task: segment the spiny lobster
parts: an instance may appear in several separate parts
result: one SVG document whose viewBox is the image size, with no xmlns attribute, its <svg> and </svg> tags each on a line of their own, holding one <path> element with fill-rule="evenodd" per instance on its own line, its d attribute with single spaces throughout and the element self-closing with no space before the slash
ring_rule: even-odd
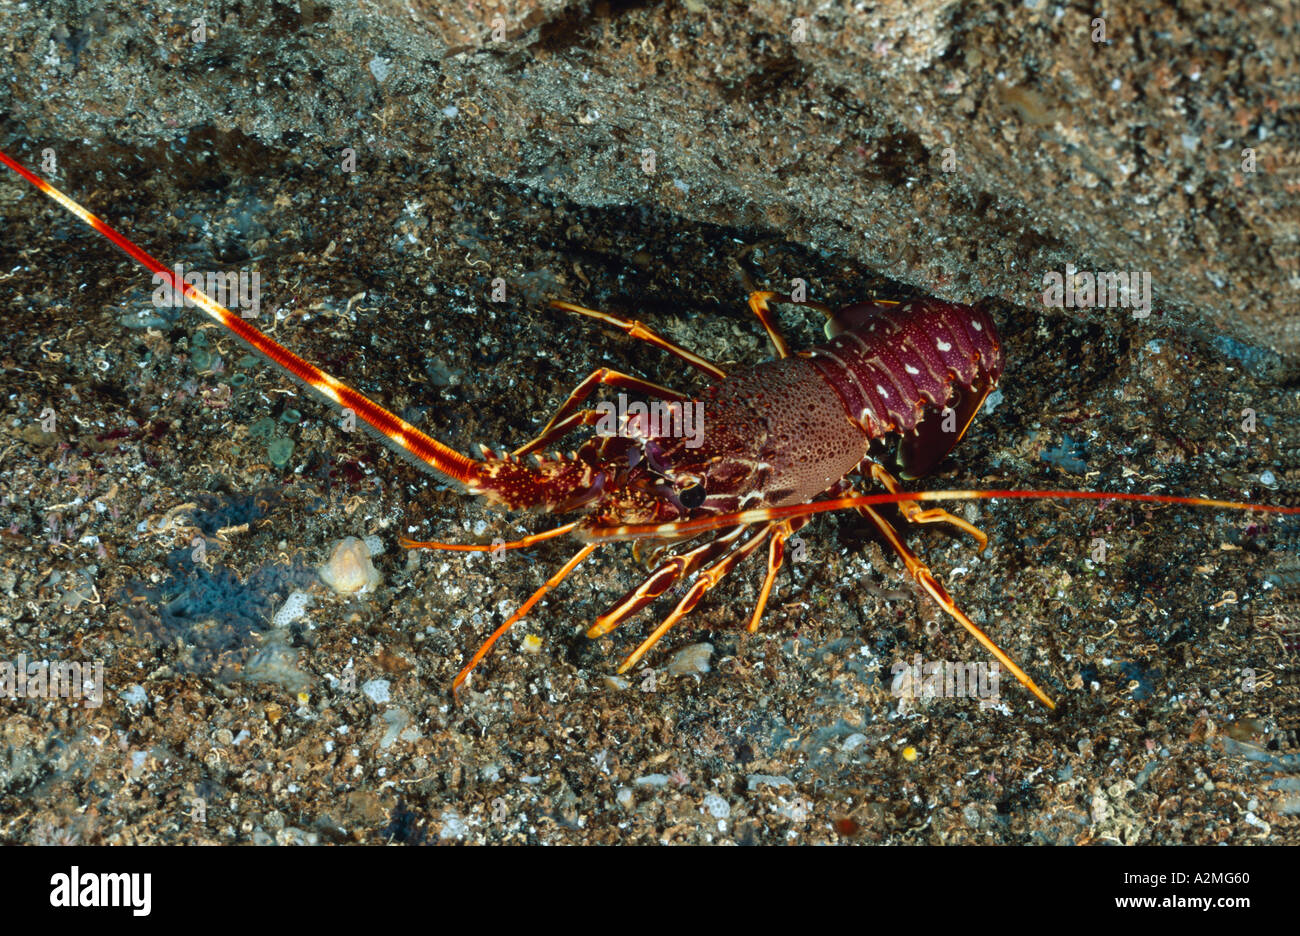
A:
<svg viewBox="0 0 1300 936">
<path fill-rule="evenodd" d="M 455 451 L 289 351 L 168 268 L 66 195 L 0 151 L 0 161 L 135 259 L 238 338 L 329 404 L 354 414 L 376 437 L 421 467 L 502 508 L 583 513 L 578 520 L 503 545 L 515 550 L 570 533 L 584 545 L 484 642 L 452 683 L 458 690 L 499 638 L 604 542 L 630 540 L 653 543 L 652 560 L 685 543 L 596 621 L 587 636 L 602 637 L 688 576 L 696 576 L 674 609 L 618 668 L 626 672 L 740 562 L 768 542 L 767 570 L 748 628 L 756 631 L 791 536 L 817 513 L 852 509 L 867 517 L 901 558 L 914 581 L 1049 708 L 1056 708 L 1050 697 L 967 616 L 876 507 L 894 502 L 908 523 L 949 523 L 973 537 L 983 551 L 988 537 L 966 520 L 920 502 L 985 498 L 1087 498 L 1300 514 L 1300 508 L 1177 496 L 1116 492 L 973 490 L 907 492 L 868 451 L 876 439 L 899 435 L 893 460 L 902 477 L 912 480 L 934 469 L 960 439 L 1003 372 L 1002 350 L 992 318 L 979 308 L 927 298 L 903 304 L 877 300 L 828 311 L 827 343 L 792 355 L 769 304 L 778 294 L 751 289 L 749 300 L 778 357 L 734 375 L 637 322 L 559 300 L 551 306 L 599 320 L 678 357 L 715 381 L 698 400 L 644 379 L 602 367 L 582 381 L 535 439 L 509 454 L 482 448 L 482 461 Z M 579 427 L 598 425 L 606 413 L 582 405 L 601 384 L 666 401 L 670 414 L 702 403 L 706 427 L 696 446 L 639 416 L 627 417 L 616 434 L 597 434 L 568 454 L 538 454 Z M 501 546 L 404 541 L 406 547 L 484 552 Z M 889 492 L 865 496 L 851 476 L 871 477 Z M 711 531 L 722 531 L 699 545 L 690 542 Z"/>
</svg>

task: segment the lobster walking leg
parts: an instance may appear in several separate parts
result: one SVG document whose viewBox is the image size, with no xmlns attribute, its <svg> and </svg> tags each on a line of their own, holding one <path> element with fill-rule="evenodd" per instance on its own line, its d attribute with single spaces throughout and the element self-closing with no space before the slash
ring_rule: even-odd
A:
<svg viewBox="0 0 1300 936">
<path fill-rule="evenodd" d="M 694 570 L 718 556 L 748 528 L 744 526 L 738 526 L 730 531 L 690 551 L 673 556 L 655 569 L 647 579 L 629 592 L 606 613 L 598 617 L 587 633 L 588 638 L 598 638 L 610 632 L 623 622 L 662 595 L 684 576 L 691 574 Z"/>
<path fill-rule="evenodd" d="M 776 574 L 784 560 L 784 549 L 787 539 L 808 522 L 806 518 L 796 518 L 795 520 L 783 521 L 775 525 L 770 545 L 767 571 L 748 627 L 749 634 L 757 632 L 759 624 L 772 590 Z"/>
<path fill-rule="evenodd" d="M 767 301 L 774 298 L 780 298 L 778 293 L 767 291 L 752 291 L 748 297 L 748 303 L 751 310 L 760 321 L 776 351 L 778 357 L 785 358 L 791 356 L 788 344 L 779 330 L 775 315 L 769 307 Z"/>
<path fill-rule="evenodd" d="M 479 648 L 468 663 L 458 674 L 452 682 L 453 693 L 460 689 L 479 662 L 488 654 L 495 643 L 518 621 L 523 618 L 540 599 L 562 581 L 588 556 L 594 551 L 598 544 L 588 543 L 551 577 L 501 625 L 490 636 Z"/>
<path fill-rule="evenodd" d="M 538 450 L 581 424 L 591 424 L 576 420 L 564 429 L 560 424 L 580 407 L 599 385 L 606 385 L 645 394 L 657 398 L 680 402 L 687 399 L 685 395 L 645 379 L 626 374 L 606 367 L 600 367 L 580 383 L 561 406 L 537 438 L 515 450 L 514 455 L 519 456 Z"/>
<path fill-rule="evenodd" d="M 774 292 L 756 289 L 745 273 L 746 280 L 750 288 L 748 303 L 751 310 L 763 325 L 779 357 L 783 358 L 791 356 L 788 344 L 779 330 L 775 313 L 769 308 L 768 301 L 774 299 L 783 302 L 795 302 L 790 298 Z M 825 304 L 809 300 L 805 300 L 795 304 L 811 306 L 820 310 L 829 316 L 833 315 L 833 308 Z"/>
<path fill-rule="evenodd" d="M 742 560 L 752 553 L 766 538 L 776 524 L 768 524 L 763 527 L 748 540 L 728 553 L 721 559 L 701 571 L 683 598 L 668 616 L 623 662 L 617 670 L 621 674 L 632 668 L 676 623 L 696 606 L 703 595 L 720 581 Z"/>
<path fill-rule="evenodd" d="M 726 372 L 708 360 L 662 337 L 638 321 L 632 320 L 558 300 L 553 300 L 548 304 L 554 308 L 569 311 L 602 321 L 623 331 L 630 336 L 647 342 L 680 358 L 716 380 L 726 379 Z"/>
<path fill-rule="evenodd" d="M 857 506 L 857 512 L 870 519 L 904 562 L 909 573 L 921 588 L 934 599 L 945 612 L 959 623 L 1026 687 L 1051 709 L 1055 709 L 1055 704 L 1019 666 L 986 635 L 957 605 L 931 572 L 903 542 L 894 528 L 877 510 L 870 506 Z M 861 497 L 861 492 L 855 489 L 850 492 Z"/>
<path fill-rule="evenodd" d="M 523 456 L 545 448 L 552 443 L 581 427 L 593 425 L 599 422 L 605 416 L 600 411 L 591 409 L 583 409 L 547 427 L 537 438 L 512 452 L 513 457 Z"/>
<path fill-rule="evenodd" d="M 917 524 L 932 523 L 947 523 L 958 528 L 972 536 L 977 542 L 979 547 L 978 551 L 982 552 L 987 548 L 988 538 L 985 533 L 968 522 L 940 508 L 922 509 L 916 501 L 905 500 L 898 503 L 898 508 L 908 522 Z M 882 466 L 873 461 L 870 468 L 871 477 L 881 484 L 891 493 L 901 493 L 902 489 L 895 478 Z"/>
</svg>

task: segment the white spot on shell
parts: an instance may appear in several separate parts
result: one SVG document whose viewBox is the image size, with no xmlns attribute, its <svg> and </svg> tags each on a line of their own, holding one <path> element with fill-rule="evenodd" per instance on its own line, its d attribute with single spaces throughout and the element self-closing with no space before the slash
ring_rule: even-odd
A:
<svg viewBox="0 0 1300 936">
<path fill-rule="evenodd" d="M 936 345 L 937 349 L 941 352 L 947 352 L 951 350 L 952 345 L 941 340 L 937 340 Z"/>
<path fill-rule="evenodd" d="M 973 329 L 978 332 L 982 331 L 982 325 L 978 321 L 972 320 L 970 323 Z"/>
<path fill-rule="evenodd" d="M 905 371 L 910 375 L 916 375 L 921 372 L 916 368 L 911 365 L 905 365 Z"/>
<path fill-rule="evenodd" d="M 884 387 L 878 384 L 877 383 L 876 388 L 878 392 L 882 398 L 888 398 L 888 394 Z"/>
</svg>

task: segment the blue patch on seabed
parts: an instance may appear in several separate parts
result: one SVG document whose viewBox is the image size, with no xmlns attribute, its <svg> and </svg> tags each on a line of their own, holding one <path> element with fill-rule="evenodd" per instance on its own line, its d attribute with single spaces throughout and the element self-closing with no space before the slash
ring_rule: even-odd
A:
<svg viewBox="0 0 1300 936">
<path fill-rule="evenodd" d="M 1223 335 L 1216 335 L 1211 338 L 1212 345 L 1226 356 L 1242 364 L 1248 371 L 1257 376 L 1264 376 L 1281 366 L 1282 359 L 1276 352 L 1252 346 Z"/>
<path fill-rule="evenodd" d="M 1084 459 L 1086 448 L 1084 442 L 1074 442 L 1069 434 L 1065 434 L 1060 446 L 1055 449 L 1044 449 L 1040 454 L 1044 461 L 1057 466 L 1073 474 L 1082 475 L 1086 473 L 1086 463 Z"/>
<path fill-rule="evenodd" d="M 269 631 L 273 606 L 296 588 L 305 588 L 317 579 L 314 568 L 296 561 L 290 565 L 268 565 L 254 571 L 243 581 L 229 568 L 214 563 L 210 569 L 194 564 L 190 548 L 181 548 L 168 555 L 167 564 L 173 574 L 156 586 L 134 580 L 124 588 L 125 605 L 137 626 L 161 645 L 164 652 L 176 652 L 176 658 L 170 661 L 177 670 L 210 677 L 230 678 L 238 674 L 262 646 L 258 635 Z M 141 597 L 157 608 L 155 612 L 128 599 Z"/>
</svg>

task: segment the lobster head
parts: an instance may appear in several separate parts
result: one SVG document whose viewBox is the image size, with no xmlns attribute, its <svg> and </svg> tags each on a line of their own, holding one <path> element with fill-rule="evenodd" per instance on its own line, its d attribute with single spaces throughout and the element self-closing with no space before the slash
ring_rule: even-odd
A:
<svg viewBox="0 0 1300 936">
<path fill-rule="evenodd" d="M 509 509 L 536 509 L 558 513 L 586 510 L 590 515 L 587 526 L 667 523 L 697 514 L 704 508 L 708 490 L 727 488 L 716 475 L 721 459 L 703 447 L 702 403 L 620 403 L 624 411 L 596 424 L 597 434 L 572 452 L 519 456 L 493 453 L 485 448 L 472 490 Z"/>
</svg>

